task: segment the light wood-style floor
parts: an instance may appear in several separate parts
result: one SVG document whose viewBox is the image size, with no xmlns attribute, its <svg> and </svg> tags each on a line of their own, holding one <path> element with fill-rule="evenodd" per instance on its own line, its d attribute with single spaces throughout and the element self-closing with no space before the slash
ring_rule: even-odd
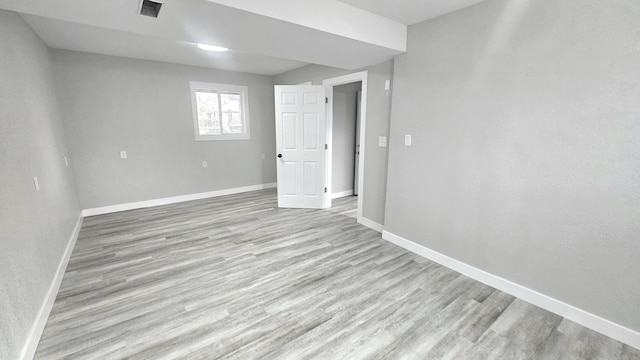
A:
<svg viewBox="0 0 640 360">
<path fill-rule="evenodd" d="M 381 239 L 381 234 L 355 223 L 355 198 L 338 199 L 331 210 L 307 210 L 277 209 L 274 190 L 268 190 L 86 218 L 35 357 L 41 359 L 395 359 L 640 359 L 639 351 L 419 257 Z"/>
</svg>

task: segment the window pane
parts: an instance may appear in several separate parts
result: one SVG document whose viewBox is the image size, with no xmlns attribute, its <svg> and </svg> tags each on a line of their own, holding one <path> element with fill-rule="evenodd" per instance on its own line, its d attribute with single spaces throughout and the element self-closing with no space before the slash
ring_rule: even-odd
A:
<svg viewBox="0 0 640 360">
<path fill-rule="evenodd" d="M 244 112 L 247 107 L 247 86 L 220 84 L 190 81 L 190 92 L 192 101 L 194 133 L 196 141 L 220 140 L 250 140 L 248 114 Z"/>
<path fill-rule="evenodd" d="M 198 114 L 199 135 L 220 135 L 220 130 L 219 111 L 218 104 L 217 91 L 201 90 L 196 90 L 196 105 Z"/>
<path fill-rule="evenodd" d="M 241 94 L 236 92 L 226 92 L 220 93 L 221 109 L 221 115 L 222 133 L 227 134 L 241 134 L 245 133 L 241 115 Z"/>
</svg>

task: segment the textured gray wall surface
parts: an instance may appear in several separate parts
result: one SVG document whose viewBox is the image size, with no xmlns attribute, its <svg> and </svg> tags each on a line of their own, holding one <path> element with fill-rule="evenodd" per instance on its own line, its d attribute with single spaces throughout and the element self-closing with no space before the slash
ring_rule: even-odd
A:
<svg viewBox="0 0 640 360">
<path fill-rule="evenodd" d="M 70 148 L 75 157 L 74 166 L 80 200 L 83 209 L 275 182 L 275 147 L 273 77 L 90 54 L 55 49 L 53 57 L 60 100 L 65 113 Z M 189 81 L 197 81 L 248 86 L 249 102 L 250 140 L 220 141 L 195 141 L 189 85 Z M 127 151 L 127 160 L 120 159 L 120 150 Z M 203 160 L 208 162 L 208 168 L 201 167 Z M 264 152 L 266 159 L 260 159 Z"/>
<path fill-rule="evenodd" d="M 357 92 L 362 88 L 362 82 L 357 82 L 334 87 L 333 96 L 333 117 L 332 140 L 333 149 L 332 154 L 332 193 L 338 193 L 354 189 L 355 159 L 356 129 L 357 101 Z"/>
<path fill-rule="evenodd" d="M 640 260 L 640 33 L 640 1 L 616 0 L 605 2 L 561 1 L 492 0 L 410 27 L 407 53 L 396 58 L 395 67 L 385 230 L 441 253 L 640 332 Z M 403 146 L 404 134 L 413 134 L 413 146 Z"/>
<path fill-rule="evenodd" d="M 379 136 L 387 136 L 389 132 L 389 123 L 391 108 L 391 91 L 384 89 L 385 81 L 392 78 L 394 62 L 390 61 L 358 70 L 352 71 L 315 65 L 311 65 L 274 76 L 274 83 L 278 85 L 295 84 L 310 81 L 315 85 L 321 85 L 324 79 L 340 76 L 366 70 L 368 71 L 367 87 L 368 95 L 366 113 L 365 145 L 366 149 L 364 169 L 364 183 L 360 193 L 363 198 L 363 217 L 380 224 L 385 224 L 385 198 L 387 183 L 387 169 L 388 147 L 377 147 Z"/>
<path fill-rule="evenodd" d="M 0 328 L 0 359 L 16 359 L 25 344 L 31 327 L 34 323 L 51 285 L 58 266 L 80 214 L 80 209 L 76 194 L 72 168 L 65 166 L 64 156 L 68 156 L 60 113 L 54 91 L 53 74 L 49 50 L 21 18 L 18 14 L 0 10 L 0 112 Z M 33 180 L 34 175 L 38 177 L 41 191 L 36 192 Z"/>
</svg>

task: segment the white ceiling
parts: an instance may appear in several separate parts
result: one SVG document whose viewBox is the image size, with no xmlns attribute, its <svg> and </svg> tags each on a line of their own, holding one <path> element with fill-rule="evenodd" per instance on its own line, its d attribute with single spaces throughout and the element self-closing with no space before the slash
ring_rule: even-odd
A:
<svg viewBox="0 0 640 360">
<path fill-rule="evenodd" d="M 49 46 L 54 48 L 149 60 L 235 71 L 269 75 L 273 75 L 288 71 L 305 65 L 308 63 L 233 50 L 225 53 L 211 52 L 200 50 L 192 42 L 168 39 L 161 37 L 156 37 L 52 19 L 31 15 L 23 15 L 26 21 L 44 41 Z"/>
<path fill-rule="evenodd" d="M 165 0 L 158 19 L 137 15 L 141 0 L 118 0 L 98 1 L 76 0 L 0 0 L 0 8 L 19 12 L 49 47 L 64 49 L 269 75 L 274 75 L 312 63 L 352 70 L 389 60 L 406 50 L 406 25 L 417 19 L 434 17 L 447 10 L 453 11 L 481 0 L 200 0 Z M 204 52 L 194 45 L 199 42 L 227 47 L 232 50 L 225 53 Z"/>
<path fill-rule="evenodd" d="M 339 1 L 367 11 L 396 21 L 406 25 L 411 25 L 455 11 L 478 3 L 485 0 L 337 0 Z"/>
</svg>

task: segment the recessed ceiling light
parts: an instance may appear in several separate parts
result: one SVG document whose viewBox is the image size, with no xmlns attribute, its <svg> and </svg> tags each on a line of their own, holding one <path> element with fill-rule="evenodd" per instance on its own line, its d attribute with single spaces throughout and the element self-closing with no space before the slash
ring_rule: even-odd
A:
<svg viewBox="0 0 640 360">
<path fill-rule="evenodd" d="M 198 43 L 197 46 L 199 48 L 203 50 L 209 51 L 220 52 L 225 52 L 229 50 L 228 48 L 217 46 L 205 44 Z"/>
</svg>

